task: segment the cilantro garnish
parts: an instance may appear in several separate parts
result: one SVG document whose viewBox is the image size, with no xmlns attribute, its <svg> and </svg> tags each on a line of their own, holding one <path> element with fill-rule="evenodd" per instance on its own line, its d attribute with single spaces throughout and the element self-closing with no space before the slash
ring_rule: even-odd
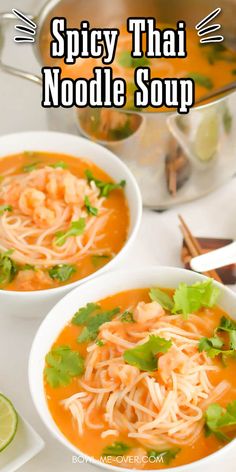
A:
<svg viewBox="0 0 236 472">
<path fill-rule="evenodd" d="M 220 355 L 224 358 L 229 356 L 236 355 L 236 323 L 228 318 L 222 317 L 220 321 L 220 325 L 216 328 L 214 337 L 208 338 L 205 337 L 200 340 L 199 345 L 199 352 L 205 351 L 209 357 L 213 358 Z M 228 334 L 228 341 L 225 342 L 216 334 L 223 331 Z"/>
<path fill-rule="evenodd" d="M 121 66 L 127 68 L 132 68 L 134 69 L 140 67 L 146 67 L 150 65 L 150 60 L 145 56 L 138 58 L 134 58 L 132 57 L 130 52 L 128 51 L 122 51 L 119 56 L 118 61 Z"/>
<path fill-rule="evenodd" d="M 162 290 L 158 288 L 152 288 L 149 293 L 149 295 L 152 301 L 156 301 L 157 302 L 165 309 L 171 312 L 174 307 L 174 303 L 173 298 L 170 297 L 167 293 Z"/>
<path fill-rule="evenodd" d="M 148 457 L 163 460 L 164 464 L 169 465 L 171 461 L 175 459 L 177 455 L 181 450 L 182 449 L 175 447 L 177 448 L 173 448 L 160 451 L 153 450 L 149 450 L 148 453 Z"/>
<path fill-rule="evenodd" d="M 231 349 L 236 350 L 236 322 L 225 317 L 222 317 L 220 321 L 220 325 L 218 326 L 217 331 L 223 331 L 228 333 L 229 335 L 229 344 Z"/>
<path fill-rule="evenodd" d="M 96 186 L 100 191 L 100 197 L 108 197 L 111 192 L 112 191 L 118 189 L 124 188 L 124 187 L 126 184 L 125 180 L 123 180 L 119 183 L 115 184 L 115 183 L 104 182 L 100 180 L 95 178 L 91 171 L 88 168 L 85 172 L 85 174 L 89 183 L 93 180 Z"/>
<path fill-rule="evenodd" d="M 0 205 L 0 215 L 1 217 L 4 213 L 5 212 L 11 212 L 13 211 L 13 207 L 10 205 Z"/>
<path fill-rule="evenodd" d="M 120 442 L 115 442 L 109 446 L 105 447 L 105 448 L 102 453 L 103 456 L 121 456 L 128 452 L 131 448 L 131 447 L 124 443 Z"/>
<path fill-rule="evenodd" d="M 100 265 L 107 263 L 105 262 L 111 259 L 111 256 L 109 255 L 93 255 L 92 258 L 92 262 L 95 268 L 102 266 Z"/>
<path fill-rule="evenodd" d="M 132 134 L 133 130 L 131 125 L 131 121 L 128 119 L 127 119 L 124 125 L 115 128 L 111 128 L 109 131 L 109 135 L 110 139 L 115 140 L 119 140 L 124 139 L 128 137 Z"/>
<path fill-rule="evenodd" d="M 26 264 L 22 266 L 21 265 L 20 270 L 24 271 L 31 270 L 33 270 L 34 272 L 35 268 L 34 266 L 29 264 Z"/>
<path fill-rule="evenodd" d="M 91 314 L 100 309 L 100 306 L 96 304 L 92 303 L 88 303 L 85 307 L 80 308 L 75 314 L 72 320 L 72 323 L 76 325 L 82 325 L 86 323 Z"/>
<path fill-rule="evenodd" d="M 46 380 L 51 387 L 55 388 L 68 385 L 71 381 L 73 377 L 80 376 L 84 373 L 84 360 L 82 356 L 76 351 L 72 351 L 69 346 L 60 346 L 54 348 L 47 354 L 46 359 L 47 366 L 44 371 Z"/>
<path fill-rule="evenodd" d="M 199 348 L 199 352 L 201 352 L 205 351 L 209 357 L 213 358 L 220 354 L 227 354 L 230 352 L 228 351 L 223 351 L 221 348 L 223 347 L 223 343 L 221 339 L 217 336 L 215 336 L 210 338 L 204 337 L 200 340 L 198 350 Z"/>
<path fill-rule="evenodd" d="M 40 161 L 36 161 L 38 162 L 35 162 L 31 164 L 25 165 L 23 168 L 23 172 L 32 172 L 32 171 L 36 170 L 36 169 L 38 165 L 39 163 L 40 165 Z"/>
<path fill-rule="evenodd" d="M 84 201 L 87 212 L 89 215 L 96 216 L 98 215 L 98 209 L 92 206 L 91 204 L 88 196 L 85 196 L 85 197 Z"/>
<path fill-rule="evenodd" d="M 213 87 L 213 82 L 210 77 L 203 75 L 205 74 L 195 72 L 191 72 L 193 73 L 188 74 L 188 77 L 194 80 L 195 83 L 201 86 L 207 88 L 205 89 L 211 90 Z"/>
<path fill-rule="evenodd" d="M 205 425 L 206 435 L 214 434 L 218 439 L 225 441 L 229 441 L 232 439 L 222 431 L 223 428 L 228 427 L 236 426 L 236 400 L 230 403 L 226 407 L 226 409 L 222 408 L 219 404 L 215 403 L 210 405 L 207 409 L 205 415 Z"/>
<path fill-rule="evenodd" d="M 55 163 L 50 165 L 50 167 L 55 168 L 60 168 L 64 169 L 68 168 L 67 162 L 66 164 L 64 161 L 59 161 Z"/>
<path fill-rule="evenodd" d="M 214 65 L 216 61 L 224 61 L 230 63 L 232 63 L 236 61 L 235 57 L 230 50 L 226 50 L 228 49 L 221 43 L 215 43 L 209 48 L 207 48 L 205 54 L 209 64 Z"/>
<path fill-rule="evenodd" d="M 0 285 L 4 285 L 11 282 L 16 276 L 18 272 L 19 269 L 17 265 L 9 256 L 14 251 L 7 251 L 7 252 L 0 254 Z"/>
<path fill-rule="evenodd" d="M 71 226 L 68 231 L 60 231 L 56 233 L 56 236 L 55 241 L 57 246 L 63 246 L 66 241 L 69 237 L 75 236 L 79 236 L 83 234 L 85 230 L 86 225 L 85 218 L 81 218 L 77 221 L 72 221 Z"/>
<path fill-rule="evenodd" d="M 153 371 L 157 369 L 158 365 L 158 360 L 156 356 L 159 353 L 166 353 L 172 345 L 172 342 L 159 337 L 154 335 L 151 335 L 146 343 L 137 346 L 137 347 L 126 350 L 123 355 L 124 359 L 127 363 L 145 371 Z"/>
<path fill-rule="evenodd" d="M 99 347 L 103 347 L 105 344 L 105 342 L 103 340 L 99 339 L 96 341 L 96 343 Z"/>
<path fill-rule="evenodd" d="M 88 342 L 91 341 L 95 340 L 98 334 L 100 326 L 105 323 L 111 321 L 113 317 L 114 316 L 120 312 L 120 308 L 116 308 L 114 309 L 109 311 L 105 311 L 98 314 L 94 316 L 89 316 L 87 320 L 83 323 L 85 326 L 77 339 L 78 343 Z"/>
<path fill-rule="evenodd" d="M 190 313 L 198 311 L 200 308 L 205 307 L 209 308 L 215 305 L 219 295 L 219 289 L 214 285 L 212 280 L 210 279 L 204 282 L 198 282 L 191 286 L 186 285 L 185 283 L 181 283 L 174 293 L 174 307 L 172 312 L 176 314 L 182 314 L 186 320 Z"/>
<path fill-rule="evenodd" d="M 53 267 L 48 271 L 50 277 L 54 280 L 56 280 L 60 282 L 64 282 L 68 280 L 76 271 L 76 270 L 75 266 L 71 265 L 64 264 L 60 264 Z"/>
<path fill-rule="evenodd" d="M 135 322 L 133 315 L 133 313 L 128 311 L 125 311 L 121 316 L 121 320 L 122 322 L 133 323 Z"/>
</svg>

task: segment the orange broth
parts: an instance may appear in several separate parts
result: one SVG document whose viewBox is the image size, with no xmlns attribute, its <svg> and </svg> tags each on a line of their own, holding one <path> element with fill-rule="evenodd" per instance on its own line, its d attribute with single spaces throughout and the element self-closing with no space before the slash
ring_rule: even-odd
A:
<svg viewBox="0 0 236 472">
<path fill-rule="evenodd" d="M 74 445 L 84 453 L 97 459 L 101 458 L 103 449 L 115 441 L 120 441 L 137 448 L 141 445 L 136 440 L 128 438 L 126 434 L 122 433 L 115 437 L 110 436 L 105 439 L 100 439 L 101 430 L 96 431 L 92 430 L 85 426 L 84 433 L 81 437 L 78 433 L 76 425 L 73 421 L 70 412 L 65 410 L 61 403 L 61 401 L 82 390 L 76 378 L 68 386 L 64 387 L 54 388 L 50 387 L 45 379 L 45 393 L 50 412 L 56 424 L 64 436 Z M 180 446 L 181 450 L 168 466 L 156 463 L 145 465 L 143 469 L 160 469 L 179 466 L 193 462 L 203 458 L 219 450 L 225 443 L 220 442 L 213 434 L 208 437 L 206 437 L 203 431 L 192 446 Z M 119 293 L 99 301 L 102 309 L 109 310 L 118 306 L 122 312 L 142 301 L 146 303 L 150 301 L 148 289 L 137 289 Z M 220 360 L 215 359 L 214 362 L 220 368 L 219 372 L 212 372 L 208 375 L 213 385 L 224 379 L 229 381 L 232 387 L 219 402 L 221 406 L 225 407 L 227 403 L 236 399 L 235 359 L 231 359 L 227 360 L 227 366 L 224 368 Z M 76 326 L 69 322 L 60 334 L 53 347 L 64 345 L 70 346 L 72 350 L 78 351 L 84 358 L 86 354 L 87 343 L 79 344 L 76 340 L 81 331 L 81 327 Z M 215 307 L 211 309 L 201 309 L 197 314 L 202 320 L 206 320 L 206 328 L 201 329 L 201 335 L 208 337 L 212 336 L 212 331 L 207 326 L 209 319 L 214 322 L 214 327 L 218 327 L 221 316 L 228 316 L 220 307 Z M 101 423 L 102 412 L 96 411 L 94 418 L 96 418 L 95 422 Z M 166 292 L 172 295 L 174 291 L 165 289 Z M 186 322 L 183 320 L 182 325 L 184 329 Z M 109 429 L 106 424 L 105 429 Z M 135 469 L 135 464 L 131 466 Z M 114 463 L 119 466 L 119 463 Z"/>
</svg>

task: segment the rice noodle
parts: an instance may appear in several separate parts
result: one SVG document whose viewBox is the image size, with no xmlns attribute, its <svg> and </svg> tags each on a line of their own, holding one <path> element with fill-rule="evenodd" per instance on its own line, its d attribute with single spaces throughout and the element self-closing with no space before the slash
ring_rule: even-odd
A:
<svg viewBox="0 0 236 472">
<path fill-rule="evenodd" d="M 100 327 L 99 338 L 107 342 L 101 347 L 91 342 L 87 349 L 86 367 L 84 375 L 79 382 L 84 398 L 73 396 L 69 404 L 64 402 L 65 407 L 69 408 L 78 428 L 78 433 L 83 434 L 82 424 L 94 429 L 102 429 L 102 425 L 96 423 L 97 417 L 104 422 L 104 429 L 101 433 L 102 438 L 112 435 L 116 436 L 121 433 L 126 433 L 130 438 L 134 438 L 144 447 L 163 448 L 172 445 L 192 445 L 200 435 L 204 427 L 204 413 L 208 404 L 221 398 L 230 387 L 228 381 L 223 381 L 214 386 L 209 379 L 209 373 L 218 371 L 219 367 L 203 352 L 198 351 L 199 339 L 205 334 L 200 331 L 203 324 L 196 315 L 189 315 L 188 322 L 183 324 L 183 319 L 179 316 L 167 316 L 165 312 L 160 317 L 160 307 L 157 302 L 151 304 L 139 304 L 139 321 L 135 323 L 122 323 L 119 316 Z M 126 364 L 122 355 L 125 350 L 141 344 L 148 340 L 151 333 L 171 341 L 172 345 L 168 352 L 159 356 L 158 365 L 158 370 L 151 373 L 147 372 L 142 372 L 136 367 Z M 81 401 L 85 401 L 89 394 L 91 399 L 82 405 L 83 411 L 81 411 Z M 149 306 L 151 311 L 152 321 L 147 320 Z M 153 318 L 153 310 L 156 306 L 157 316 Z M 141 306 L 145 311 L 142 322 Z M 207 323 L 204 319 L 204 329 Z M 78 406 L 72 409 L 73 404 Z"/>
</svg>

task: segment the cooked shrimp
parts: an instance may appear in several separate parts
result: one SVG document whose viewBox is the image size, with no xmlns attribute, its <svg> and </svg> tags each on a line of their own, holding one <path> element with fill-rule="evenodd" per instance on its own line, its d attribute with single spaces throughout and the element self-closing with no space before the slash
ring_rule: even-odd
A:
<svg viewBox="0 0 236 472">
<path fill-rule="evenodd" d="M 19 200 L 19 208 L 22 212 L 23 214 L 28 215 L 32 215 L 33 211 L 39 206 L 44 204 L 46 198 L 44 193 L 40 191 L 33 188 L 26 188 L 21 194 Z"/>
<path fill-rule="evenodd" d="M 167 383 L 171 376 L 172 370 L 176 371 L 181 372 L 181 370 L 188 360 L 189 358 L 184 353 L 179 350 L 174 346 L 172 346 L 167 353 L 161 356 L 158 363 L 158 371 L 160 374 L 164 382 Z"/>
<path fill-rule="evenodd" d="M 160 316 L 164 315 L 164 311 L 160 304 L 156 303 L 158 302 L 153 302 L 145 304 L 144 302 L 140 302 L 134 311 L 134 318 L 136 322 L 142 323 L 159 318 Z"/>
<path fill-rule="evenodd" d="M 131 385 L 139 374 L 139 370 L 135 367 L 128 365 L 117 365 L 113 364 L 109 367 L 108 372 L 111 378 L 115 380 L 119 380 L 123 387 Z"/>
<path fill-rule="evenodd" d="M 50 227 L 54 223 L 55 219 L 55 212 L 52 210 L 51 210 L 44 206 L 40 206 L 36 208 L 33 214 L 33 219 L 37 226 L 44 228 Z"/>
<path fill-rule="evenodd" d="M 53 282 L 49 275 L 45 272 L 41 270 L 24 270 L 26 271 L 21 271 L 17 274 L 16 278 L 19 290 L 30 291 L 34 288 L 35 284 L 41 283 L 49 288 L 53 285 Z"/>
<path fill-rule="evenodd" d="M 79 203 L 79 204 L 83 204 L 85 195 L 86 187 L 86 183 L 83 179 L 78 179 L 74 176 L 72 174 L 68 173 L 65 177 L 63 181 L 64 193 L 64 198 L 66 203 L 70 204 L 70 203 L 74 204 Z"/>
</svg>

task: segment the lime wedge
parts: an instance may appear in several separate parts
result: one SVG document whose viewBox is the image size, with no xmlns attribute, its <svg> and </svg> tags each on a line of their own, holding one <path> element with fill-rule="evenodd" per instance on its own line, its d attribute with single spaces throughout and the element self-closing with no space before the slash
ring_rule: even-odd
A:
<svg viewBox="0 0 236 472">
<path fill-rule="evenodd" d="M 194 150 L 198 158 L 202 161 L 208 161 L 214 157 L 216 153 L 218 147 L 219 137 L 219 122 L 217 114 L 207 113 L 203 118 L 197 130 L 194 146 Z"/>
<path fill-rule="evenodd" d="M 16 433 L 18 421 L 18 417 L 15 409 L 11 402 L 4 395 L 0 394 L 0 452 L 8 446 L 13 440 Z"/>
</svg>

